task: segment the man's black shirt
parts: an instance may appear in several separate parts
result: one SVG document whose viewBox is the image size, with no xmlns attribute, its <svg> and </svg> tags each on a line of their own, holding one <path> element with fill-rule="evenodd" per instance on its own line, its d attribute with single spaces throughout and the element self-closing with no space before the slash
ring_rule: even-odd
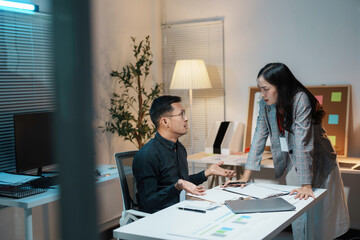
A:
<svg viewBox="0 0 360 240">
<path fill-rule="evenodd" d="M 186 180 L 198 185 L 207 180 L 204 171 L 197 174 L 189 175 L 186 148 L 178 141 L 175 143 L 164 138 L 157 132 L 155 138 L 151 139 L 148 143 L 143 146 L 135 156 L 133 162 L 133 172 L 136 182 L 138 192 L 137 195 L 137 199 L 140 206 L 140 210 L 151 213 L 158 211 L 179 202 L 179 196 L 180 192 L 174 187 L 179 178 Z"/>
</svg>

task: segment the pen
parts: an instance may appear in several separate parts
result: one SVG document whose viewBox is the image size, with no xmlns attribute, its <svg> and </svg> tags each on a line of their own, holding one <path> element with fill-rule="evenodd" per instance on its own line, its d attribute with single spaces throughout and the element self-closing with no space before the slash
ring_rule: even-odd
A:
<svg viewBox="0 0 360 240">
<path fill-rule="evenodd" d="M 180 207 L 177 208 L 180 210 L 190 211 L 202 213 L 206 213 L 206 211 L 205 210 L 195 209 Z"/>
<path fill-rule="evenodd" d="M 290 194 L 290 192 L 286 192 L 284 193 L 280 193 L 271 195 L 264 198 L 265 199 L 273 198 L 281 196 L 284 196 Z"/>
</svg>

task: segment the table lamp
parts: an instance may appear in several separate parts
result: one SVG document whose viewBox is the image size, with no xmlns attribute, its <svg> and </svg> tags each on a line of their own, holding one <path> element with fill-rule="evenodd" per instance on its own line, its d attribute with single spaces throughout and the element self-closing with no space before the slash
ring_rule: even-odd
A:
<svg viewBox="0 0 360 240">
<path fill-rule="evenodd" d="M 211 84 L 207 70 L 205 64 L 203 60 L 177 60 L 175 67 L 170 86 L 170 89 L 189 89 L 190 107 L 190 119 L 191 141 L 191 154 L 193 154 L 193 139 L 192 116 L 192 89 L 200 89 L 211 88 Z"/>
</svg>

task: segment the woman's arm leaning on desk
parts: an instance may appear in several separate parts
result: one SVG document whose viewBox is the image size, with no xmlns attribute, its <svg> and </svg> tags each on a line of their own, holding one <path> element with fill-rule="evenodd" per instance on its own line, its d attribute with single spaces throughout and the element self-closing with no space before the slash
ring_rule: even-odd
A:
<svg viewBox="0 0 360 240">
<path fill-rule="evenodd" d="M 307 200 L 310 196 L 311 197 L 315 199 L 315 196 L 313 192 L 312 188 L 310 184 L 305 184 L 300 188 L 293 189 L 290 193 L 290 195 L 296 194 L 294 198 L 297 199 L 298 197 L 301 201 L 303 199 Z M 244 172 L 243 176 L 239 180 L 233 181 L 228 181 L 223 185 L 221 187 L 238 186 L 242 187 L 243 189 L 246 185 L 246 183 L 238 184 L 235 182 L 248 182 L 250 178 L 252 171 L 253 170 L 246 169 Z"/>
<path fill-rule="evenodd" d="M 313 192 L 312 187 L 310 184 L 307 184 L 303 185 L 301 186 L 303 187 L 294 189 L 290 192 L 290 195 L 296 194 L 294 198 L 297 199 L 298 197 L 301 201 L 302 199 L 306 200 L 310 197 L 313 197 L 311 198 L 315 199 L 315 196 Z"/>
</svg>

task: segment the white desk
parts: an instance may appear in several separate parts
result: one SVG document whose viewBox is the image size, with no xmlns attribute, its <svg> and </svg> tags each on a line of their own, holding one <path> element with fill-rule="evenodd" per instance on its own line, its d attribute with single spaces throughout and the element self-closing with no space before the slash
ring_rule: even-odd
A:
<svg viewBox="0 0 360 240">
<path fill-rule="evenodd" d="M 33 239 L 32 224 L 32 208 L 35 207 L 42 205 L 45 205 L 51 202 L 58 200 L 60 196 L 59 191 L 58 189 L 50 189 L 46 192 L 42 193 L 23 198 L 17 199 L 8 198 L 4 197 L 0 197 L 0 205 L 14 207 L 19 207 L 24 209 L 25 223 L 25 232 L 26 240 L 31 240 Z M 46 223 L 49 221 L 43 221 Z"/>
<path fill-rule="evenodd" d="M 307 200 L 298 201 L 293 205 L 297 206 L 295 211 L 266 213 L 240 214 L 234 214 L 224 205 L 214 210 L 208 211 L 204 214 L 195 212 L 178 210 L 177 207 L 183 203 L 179 203 L 125 226 L 118 228 L 113 231 L 114 238 L 139 240 L 146 239 L 163 239 L 176 240 L 188 238 L 191 239 L 270 239 L 275 236 L 302 214 L 314 206 L 317 202 L 321 200 L 325 194 L 326 190 L 322 189 L 317 189 L 313 192 L 317 198 L 315 200 L 311 198 Z M 226 229 L 217 236 L 213 234 L 221 229 Z M 287 190 L 290 186 L 283 186 Z"/>
<path fill-rule="evenodd" d="M 42 193 L 23 198 L 17 199 L 10 198 L 4 197 L 0 197 L 0 205 L 4 206 L 13 207 L 17 207 L 25 209 L 24 210 L 25 226 L 25 236 L 26 240 L 33 240 L 33 235 L 32 208 L 43 205 L 44 209 L 44 213 L 45 212 L 44 216 L 47 217 L 47 209 L 48 205 L 46 204 L 59 200 L 60 196 L 60 189 L 50 189 L 46 192 Z M 96 184 L 100 184 L 107 181 L 118 178 L 117 170 L 115 165 L 102 165 L 97 168 L 103 170 L 107 167 L 115 167 L 115 170 L 108 173 L 106 172 L 102 175 L 97 177 Z M 126 169 L 126 174 L 131 173 L 131 168 Z M 47 224 L 48 223 L 47 219 L 44 219 L 44 223 Z M 44 226 L 44 230 L 48 228 L 48 226 Z"/>
<path fill-rule="evenodd" d="M 344 189 L 346 194 L 350 217 L 351 228 L 358 230 L 360 230 L 360 215 L 358 214 L 360 211 L 360 207 L 358 203 L 360 199 L 360 193 L 358 190 L 358 185 L 360 178 L 360 158 L 350 157 L 340 157 L 339 155 L 338 159 L 340 170 L 344 185 Z M 253 172 L 252 178 L 258 181 L 277 183 L 281 182 L 285 185 L 285 177 L 278 179 L 274 179 L 274 173 L 273 171 L 274 167 L 272 159 L 269 159 L 271 156 L 270 152 L 265 155 L 264 153 L 261 164 L 262 172 Z M 210 164 L 218 162 L 220 159 L 215 161 L 210 158 L 206 158 L 211 155 L 204 152 L 188 155 L 189 168 L 193 167 L 193 173 L 194 171 L 194 164 L 197 167 L 203 168 L 204 164 Z M 242 155 L 239 155 L 239 159 L 243 159 L 237 161 L 236 158 L 231 159 L 229 157 L 227 161 L 226 155 L 213 155 L 215 156 L 224 157 L 225 161 L 225 164 L 233 166 L 245 166 L 246 160 L 246 156 Z M 227 155 L 231 157 L 236 157 L 236 155 Z"/>
</svg>

